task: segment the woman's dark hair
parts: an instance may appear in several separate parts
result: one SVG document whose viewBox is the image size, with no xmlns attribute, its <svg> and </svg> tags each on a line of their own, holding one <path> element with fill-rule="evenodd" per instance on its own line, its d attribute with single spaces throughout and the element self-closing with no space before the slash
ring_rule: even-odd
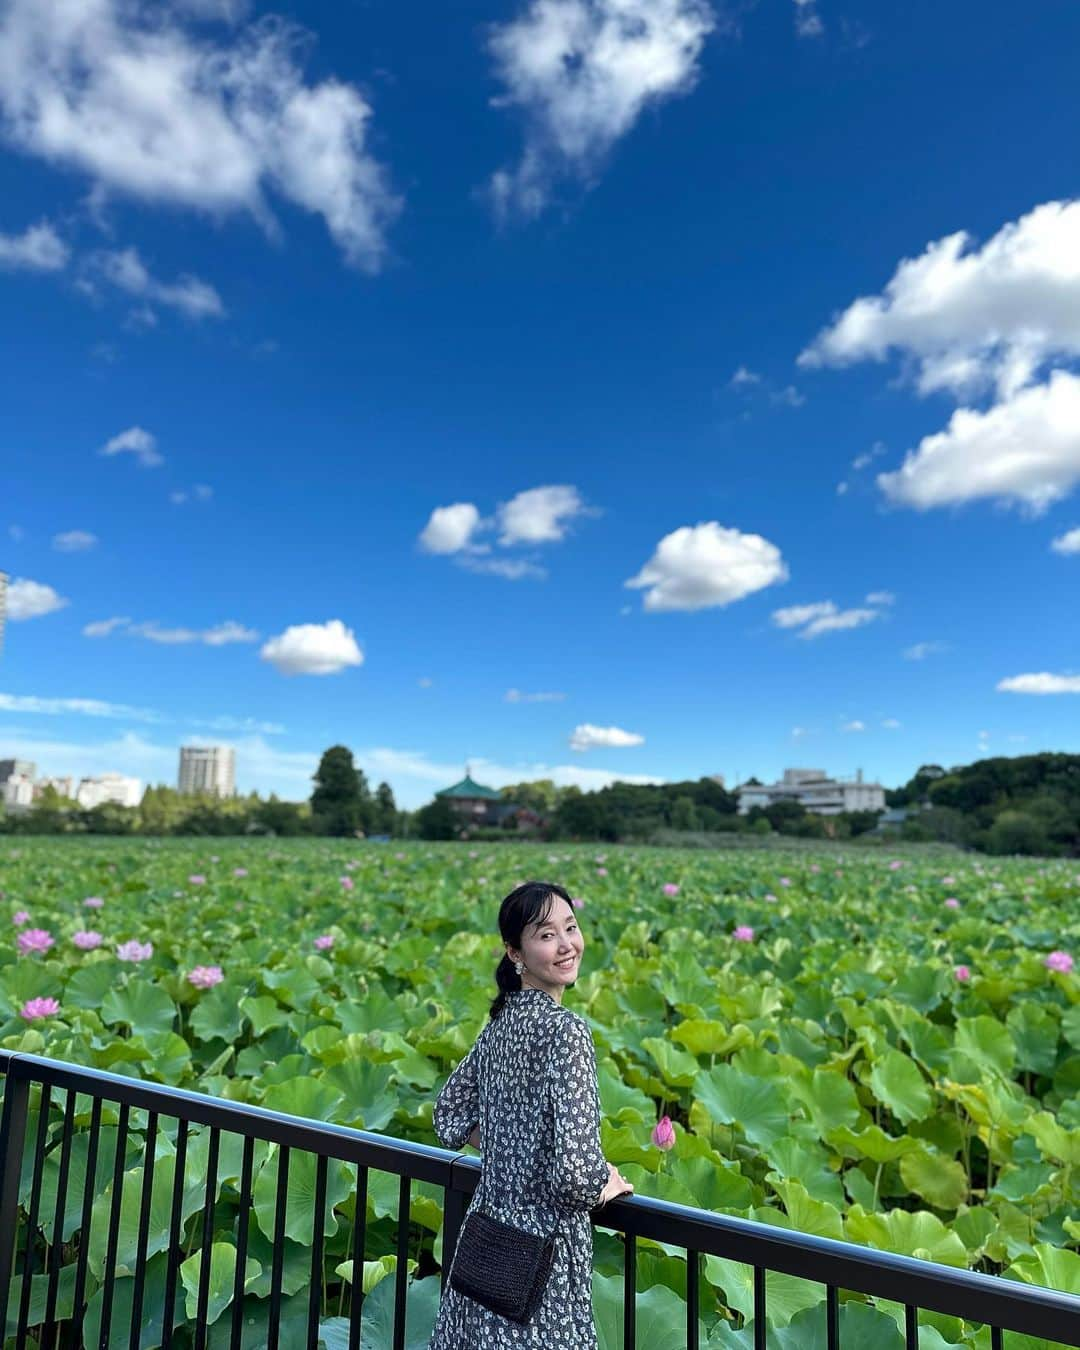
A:
<svg viewBox="0 0 1080 1350">
<path fill-rule="evenodd" d="M 520 884 L 502 900 L 498 918 L 500 934 L 505 943 L 520 950 L 523 931 L 530 924 L 548 915 L 555 899 L 560 898 L 572 905 L 571 896 L 564 888 L 553 883 L 531 880 Z M 498 1016 L 506 1002 L 507 993 L 522 989 L 522 980 L 508 954 L 505 951 L 494 973 L 500 992 L 492 1002 L 489 1012 L 489 1020 Z"/>
</svg>

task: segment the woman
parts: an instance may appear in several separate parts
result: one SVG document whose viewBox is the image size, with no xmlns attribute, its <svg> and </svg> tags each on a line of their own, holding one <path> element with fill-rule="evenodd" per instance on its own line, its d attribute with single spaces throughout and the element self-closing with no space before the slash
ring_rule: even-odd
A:
<svg viewBox="0 0 1080 1350">
<path fill-rule="evenodd" d="M 428 1350 L 490 1350 L 503 1346 L 597 1350 L 592 1308 L 592 1228 L 588 1211 L 634 1189 L 604 1157 L 599 1140 L 600 1113 L 594 1049 L 587 1021 L 562 1005 L 563 990 L 577 981 L 584 942 L 568 892 L 558 885 L 527 881 L 506 896 L 499 911 L 499 929 L 507 949 L 495 973 L 500 992 L 474 1045 L 445 1083 L 433 1111 L 433 1130 L 445 1148 L 461 1149 L 467 1141 L 483 1151 L 481 1178 L 465 1215 L 477 1208 L 524 1231 L 544 1235 L 557 1231 L 551 1274 L 535 1316 L 528 1326 L 513 1323 L 446 1284 Z"/>
</svg>

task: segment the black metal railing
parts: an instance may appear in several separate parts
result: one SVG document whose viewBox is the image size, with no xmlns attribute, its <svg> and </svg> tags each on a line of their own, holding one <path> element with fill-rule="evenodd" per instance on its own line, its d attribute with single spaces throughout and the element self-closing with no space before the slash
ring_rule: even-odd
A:
<svg viewBox="0 0 1080 1350">
<path fill-rule="evenodd" d="M 229 1347 L 264 1344 L 271 1350 L 317 1349 L 324 1332 L 327 1216 L 353 1202 L 348 1245 L 354 1264 L 346 1315 L 343 1284 L 337 1322 L 342 1344 L 360 1347 L 365 1303 L 361 1277 L 366 1250 L 369 1172 L 398 1176 L 392 1350 L 405 1348 L 412 1181 L 429 1183 L 444 1191 L 440 1291 L 444 1286 L 466 1206 L 479 1180 L 480 1161 L 444 1150 L 30 1055 L 0 1051 L 0 1070 L 5 1076 L 0 1132 L 0 1324 L 4 1346 L 73 1347 L 208 1346 L 208 1325 L 219 1318 L 229 1327 Z M 753 1268 L 753 1344 L 765 1350 L 768 1319 L 766 1272 L 781 1272 L 823 1285 L 827 1350 L 841 1347 L 841 1291 L 904 1304 L 906 1350 L 918 1348 L 920 1308 L 990 1327 L 992 1350 L 1003 1350 L 1006 1330 L 1080 1348 L 1080 1299 L 1069 1294 L 636 1195 L 611 1202 L 595 1222 L 624 1235 L 622 1346 L 635 1348 L 637 1240 L 645 1237 L 686 1251 L 686 1346 L 699 1350 L 700 1258 L 709 1253 Z M 304 1317 L 282 1320 L 287 1261 L 294 1302 L 305 1290 L 287 1228 L 301 1221 L 288 1183 L 291 1165 L 304 1170 L 311 1229 Z M 261 1203 L 273 1216 L 268 1295 L 259 1301 L 266 1328 L 253 1340 L 248 1329 L 255 1305 L 248 1295 L 252 1210 Z M 160 1328 L 146 1324 L 150 1267 L 163 1285 Z M 328 1191 L 328 1171 L 333 1163 L 356 1168 L 345 1199 Z M 111 1147 L 114 1152 L 105 1190 L 95 1196 L 95 1180 Z M 162 1229 L 167 1211 L 167 1236 L 153 1239 L 152 1210 Z M 186 1310 L 176 1311 L 181 1281 L 188 1292 Z M 214 1243 L 225 1211 L 228 1242 Z M 82 1195 L 68 1196 L 73 1178 L 82 1183 Z M 256 1151 L 261 1145 L 260 1180 L 254 1181 Z M 183 1266 L 197 1256 L 196 1268 L 183 1276 Z M 220 1245 L 225 1269 L 214 1271 Z"/>
</svg>

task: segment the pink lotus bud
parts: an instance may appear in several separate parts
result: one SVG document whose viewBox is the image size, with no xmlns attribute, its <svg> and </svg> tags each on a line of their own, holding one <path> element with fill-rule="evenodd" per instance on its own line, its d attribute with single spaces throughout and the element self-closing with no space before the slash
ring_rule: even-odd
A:
<svg viewBox="0 0 1080 1350">
<path fill-rule="evenodd" d="M 954 897 L 945 898 L 944 905 L 945 907 L 951 910 L 958 910 L 960 907 L 960 903 L 958 899 Z"/>
<path fill-rule="evenodd" d="M 1061 973 L 1070 973 L 1074 967 L 1074 959 L 1070 954 L 1062 950 L 1054 950 L 1044 960 L 1044 965 L 1050 970 Z"/>
<path fill-rule="evenodd" d="M 671 897 L 678 895 L 680 889 L 677 884 L 669 882 L 664 884 L 662 888 L 664 895 Z"/>
<path fill-rule="evenodd" d="M 15 926 L 21 927 L 30 921 L 30 913 L 24 910 L 19 910 L 14 913 L 12 917 L 12 921 Z"/>
<path fill-rule="evenodd" d="M 317 950 L 322 951 L 331 949 L 334 946 L 335 938 L 333 934 L 324 934 L 314 938 L 314 946 Z"/>
<path fill-rule="evenodd" d="M 92 909 L 101 909 L 104 905 L 104 900 L 100 897 L 93 896 L 85 898 L 83 902 L 85 907 Z"/>
<path fill-rule="evenodd" d="M 248 876 L 248 869 L 241 867 L 236 867 L 233 871 L 233 876 L 236 878 L 244 878 Z"/>
<path fill-rule="evenodd" d="M 187 978 L 190 983 L 197 988 L 204 989 L 212 988 L 224 980 L 224 976 L 220 966 L 197 966 L 190 971 Z"/>
<path fill-rule="evenodd" d="M 339 878 L 341 888 L 347 892 L 352 891 L 355 887 L 355 883 L 351 876 L 344 875 Z"/>
<path fill-rule="evenodd" d="M 894 860 L 889 863 L 889 870 L 895 871 L 900 869 L 904 865 L 902 860 Z"/>
<path fill-rule="evenodd" d="M 193 886 L 200 886 L 206 884 L 206 879 L 205 875 L 199 874 L 193 874 L 188 876 L 188 883 Z"/>
<path fill-rule="evenodd" d="M 596 875 L 599 877 L 606 877 L 608 874 L 608 868 L 601 866 L 596 868 Z"/>
<path fill-rule="evenodd" d="M 665 1151 L 672 1149 L 676 1142 L 676 1136 L 670 1119 L 665 1113 L 651 1132 L 651 1140 L 654 1145 Z"/>
<path fill-rule="evenodd" d="M 969 981 L 971 977 L 971 973 L 970 968 L 966 965 L 962 964 L 954 967 L 954 975 L 957 981 L 961 982 L 965 982 Z"/>
<path fill-rule="evenodd" d="M 755 932 L 754 928 L 748 925 L 739 925 L 734 929 L 733 936 L 736 941 L 745 942 L 752 942 L 755 936 Z"/>
</svg>

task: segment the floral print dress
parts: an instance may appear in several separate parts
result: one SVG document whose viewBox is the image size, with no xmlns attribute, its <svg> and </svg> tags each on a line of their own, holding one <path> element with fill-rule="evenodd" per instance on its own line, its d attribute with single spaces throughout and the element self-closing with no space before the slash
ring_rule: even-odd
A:
<svg viewBox="0 0 1080 1350">
<path fill-rule="evenodd" d="M 445 1148 L 461 1149 L 478 1122 L 482 1145 L 482 1176 L 465 1214 L 477 1209 L 537 1235 L 557 1232 L 551 1275 L 535 1317 L 528 1325 L 515 1324 L 445 1284 L 428 1350 L 495 1350 L 500 1347 L 537 1347 L 546 1350 L 597 1350 L 592 1304 L 592 1227 L 589 1211 L 597 1205 L 608 1178 L 608 1167 L 599 1143 L 600 1110 L 594 1047 L 588 1022 L 540 989 L 525 988 L 509 993 L 502 1011 L 483 1028 L 468 1054 L 453 1071 L 439 1095 L 433 1111 L 433 1130 Z"/>
</svg>

